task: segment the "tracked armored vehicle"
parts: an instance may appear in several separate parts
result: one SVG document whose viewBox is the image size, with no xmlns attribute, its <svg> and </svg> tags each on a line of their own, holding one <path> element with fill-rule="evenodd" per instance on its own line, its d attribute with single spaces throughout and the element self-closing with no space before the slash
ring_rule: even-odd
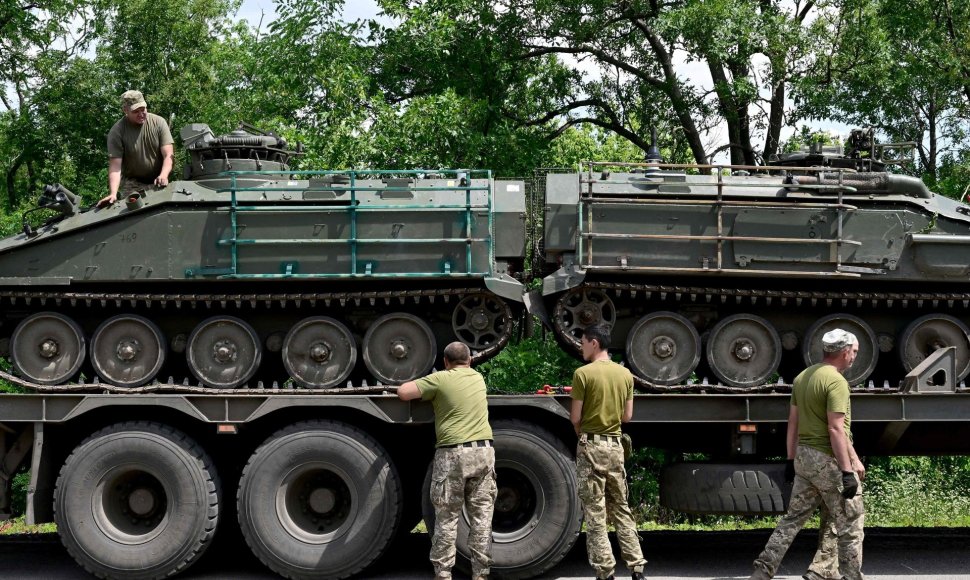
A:
<svg viewBox="0 0 970 580">
<path fill-rule="evenodd" d="M 854 332 L 860 341 L 859 357 L 845 375 L 853 386 L 898 387 L 898 379 L 939 348 L 955 347 L 957 382 L 970 374 L 970 285 L 970 207 L 931 192 L 919 179 L 886 171 L 904 144 L 876 146 L 870 132 L 856 131 L 846 153 L 818 149 L 782 156 L 769 167 L 672 166 L 660 164 L 658 154 L 644 164 L 588 163 L 580 172 L 546 175 L 543 266 L 548 274 L 534 303 L 541 304 L 560 341 L 575 353 L 583 327 L 601 321 L 613 326 L 614 349 L 621 351 L 645 391 L 687 387 L 730 390 L 766 388 L 779 382 L 789 383 L 803 367 L 821 360 L 820 335 L 837 326 Z"/>
<path fill-rule="evenodd" d="M 201 390 L 270 388 L 312 390 L 397 383 L 432 370 L 441 347 L 456 339 L 469 345 L 478 361 L 487 360 L 508 341 L 513 313 L 521 299 L 522 285 L 515 277 L 522 269 L 524 237 L 522 182 L 495 181 L 487 171 L 379 171 L 293 172 L 287 166 L 293 153 L 282 138 L 247 127 L 216 137 L 206 125 L 194 124 L 180 131 L 189 157 L 182 178 L 161 189 L 137 191 L 108 208 L 79 208 L 78 198 L 61 185 L 47 186 L 38 209 L 54 216 L 35 228 L 26 215 L 23 233 L 0 241 L 0 299 L 4 342 L 23 385 L 36 389 L 102 389 Z"/>
</svg>

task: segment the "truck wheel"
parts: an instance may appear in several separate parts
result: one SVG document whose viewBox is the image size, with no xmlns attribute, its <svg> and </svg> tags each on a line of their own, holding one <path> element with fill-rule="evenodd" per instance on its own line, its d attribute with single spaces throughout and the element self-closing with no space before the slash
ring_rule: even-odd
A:
<svg viewBox="0 0 970 580">
<path fill-rule="evenodd" d="M 662 468 L 660 483 L 660 505 L 680 512 L 696 514 L 731 514 L 764 515 L 784 513 L 791 493 L 791 485 L 784 483 L 784 464 L 727 464 L 679 463 Z"/>
<path fill-rule="evenodd" d="M 57 481 L 54 500 L 55 520 L 63 543 L 70 554 L 84 568 L 97 577 L 150 579 L 163 578 L 181 571 L 197 560 L 211 542 L 218 521 L 220 494 L 218 478 L 208 455 L 185 434 L 160 424 L 147 422 L 127 422 L 103 429 L 81 443 L 63 465 Z"/>
<path fill-rule="evenodd" d="M 344 578 L 360 572 L 384 552 L 395 534 L 401 515 L 401 482 L 387 455 L 377 441 L 358 429 L 335 421 L 320 420 L 299 423 L 278 431 L 253 453 L 242 473 L 237 498 L 238 517 L 243 535 L 251 550 L 266 566 L 284 577 L 298 579 Z"/>
<path fill-rule="evenodd" d="M 574 545 L 581 527 L 582 512 L 577 493 L 574 460 L 567 447 L 548 431 L 522 421 L 497 421 L 492 425 L 495 442 L 498 491 L 493 518 L 492 577 L 506 579 L 532 578 L 539 575 L 557 565 Z M 457 566 L 466 572 L 471 571 L 467 541 L 469 524 L 464 516 L 458 520 Z M 430 500 L 431 470 L 430 466 L 425 479 L 422 501 L 425 521 L 430 533 L 434 528 L 434 510 Z"/>
</svg>

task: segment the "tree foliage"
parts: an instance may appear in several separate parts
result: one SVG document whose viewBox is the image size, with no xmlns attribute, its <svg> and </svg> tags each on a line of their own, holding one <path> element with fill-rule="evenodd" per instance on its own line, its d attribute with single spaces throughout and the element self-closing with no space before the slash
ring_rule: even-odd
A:
<svg viewBox="0 0 970 580">
<path fill-rule="evenodd" d="M 241 0 L 0 0 L 0 184 L 8 212 L 35 194 L 44 182 L 61 182 L 91 200 L 101 197 L 105 184 L 105 134 L 120 115 L 117 95 L 131 87 L 144 91 L 152 111 L 174 120 L 173 131 L 189 122 L 204 122 L 222 133 L 244 120 L 307 145 L 302 167 L 343 168 L 484 167 L 506 176 L 527 176 L 534 167 L 572 166 L 584 159 L 638 161 L 650 145 L 650 128 L 656 128 L 665 160 L 707 162 L 727 158 L 739 165 L 769 161 L 795 124 L 824 119 L 877 127 L 883 139 L 918 143 L 918 171 L 934 188 L 957 197 L 966 190 L 968 113 L 970 109 L 970 3 L 945 0 L 621 0 L 380 0 L 382 19 L 346 21 L 343 0 L 278 0 L 274 21 L 256 26 L 235 17 Z"/>
</svg>

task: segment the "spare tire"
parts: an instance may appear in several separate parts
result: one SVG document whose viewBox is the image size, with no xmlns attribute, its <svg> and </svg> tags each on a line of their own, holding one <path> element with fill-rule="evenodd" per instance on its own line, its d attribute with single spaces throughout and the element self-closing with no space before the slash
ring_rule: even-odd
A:
<svg viewBox="0 0 970 580">
<path fill-rule="evenodd" d="M 765 515 L 780 514 L 786 511 L 791 492 L 791 484 L 784 483 L 784 463 L 756 464 L 731 464 L 679 463 L 663 467 L 660 480 L 660 504 L 670 509 L 691 514 L 728 514 Z"/>
</svg>

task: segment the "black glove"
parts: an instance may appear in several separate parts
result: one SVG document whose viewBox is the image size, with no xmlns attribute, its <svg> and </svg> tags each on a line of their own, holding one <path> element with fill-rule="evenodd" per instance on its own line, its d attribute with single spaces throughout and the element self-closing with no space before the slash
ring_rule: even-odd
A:
<svg viewBox="0 0 970 580">
<path fill-rule="evenodd" d="M 793 483 L 795 476 L 795 468 L 793 459 L 787 459 L 785 466 L 784 477 L 786 483 Z"/>
<path fill-rule="evenodd" d="M 854 498 L 858 490 L 858 481 L 854 472 L 850 471 L 842 471 L 842 482 L 843 486 L 842 495 L 845 499 L 850 499 Z"/>
</svg>

